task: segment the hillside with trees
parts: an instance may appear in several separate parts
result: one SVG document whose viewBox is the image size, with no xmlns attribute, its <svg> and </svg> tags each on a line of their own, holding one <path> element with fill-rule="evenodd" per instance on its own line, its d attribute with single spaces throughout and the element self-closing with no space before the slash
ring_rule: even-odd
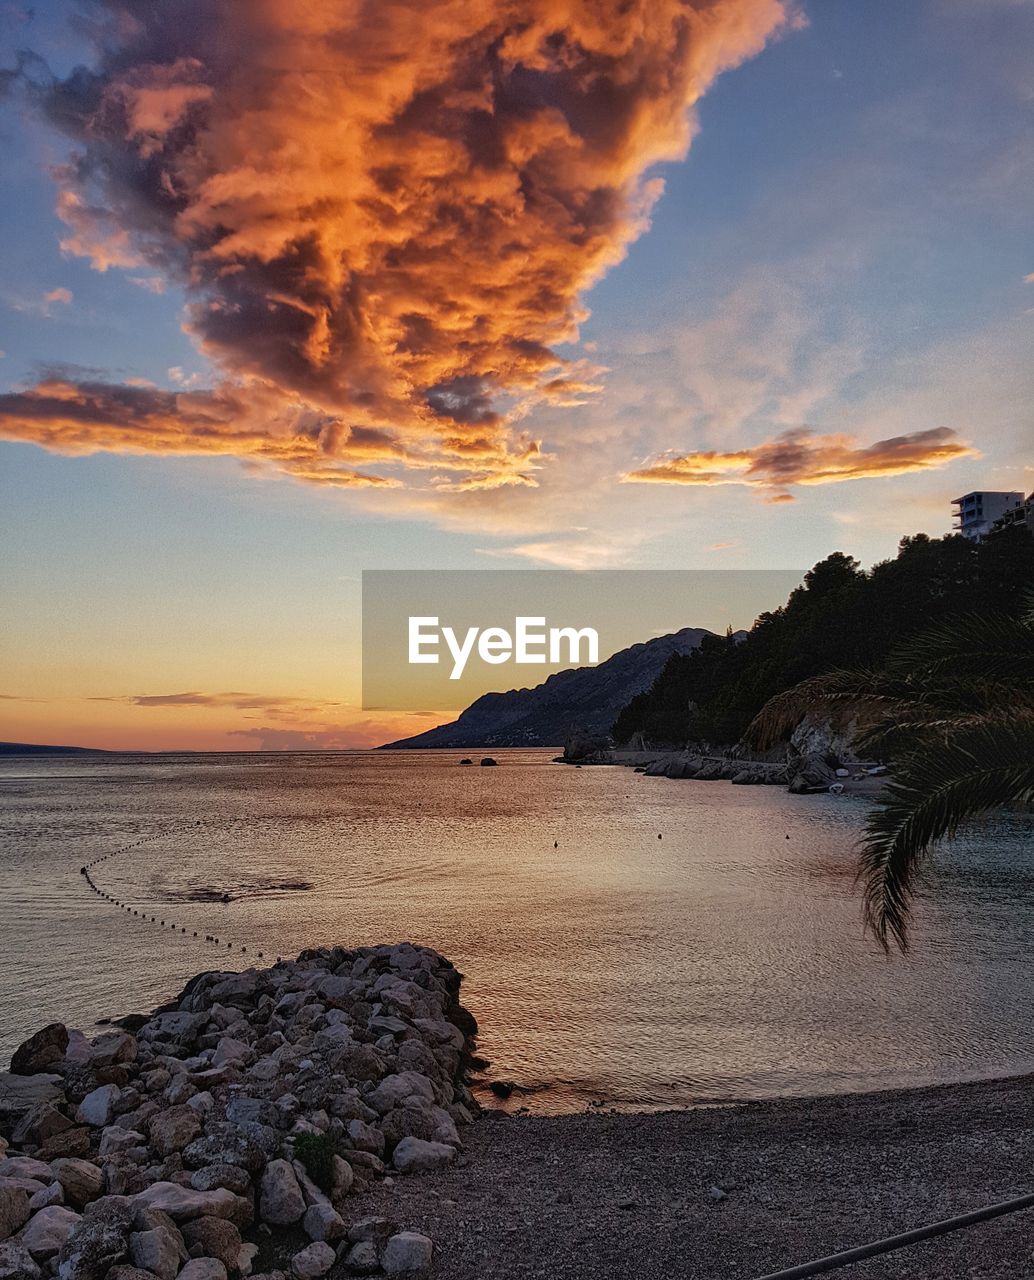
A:
<svg viewBox="0 0 1034 1280">
<path fill-rule="evenodd" d="M 967 615 L 990 613 L 1020 617 L 1026 593 L 1034 586 L 1034 539 L 1025 528 L 1013 528 L 975 545 L 957 534 L 935 539 L 923 534 L 903 538 L 896 557 L 863 571 L 855 559 L 837 551 L 815 565 L 781 608 L 761 615 L 746 636 L 707 636 L 694 652 L 672 655 L 651 688 L 632 699 L 619 714 L 612 730 L 616 742 L 625 743 L 637 735 L 652 745 L 731 744 L 739 740 L 766 701 L 805 680 L 837 669 L 880 668 L 898 645 L 934 625 Z"/>
</svg>

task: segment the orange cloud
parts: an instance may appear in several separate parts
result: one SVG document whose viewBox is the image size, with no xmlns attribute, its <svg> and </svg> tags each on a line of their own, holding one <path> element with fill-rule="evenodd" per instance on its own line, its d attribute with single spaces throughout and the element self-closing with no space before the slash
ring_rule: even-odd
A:
<svg viewBox="0 0 1034 1280">
<path fill-rule="evenodd" d="M 144 385 L 79 382 L 53 378 L 25 391 L 0 394 L 0 438 L 33 443 L 60 453 L 81 455 L 104 451 L 134 454 L 157 453 L 185 456 L 232 456 L 254 466 L 270 467 L 297 480 L 332 487 L 390 487 L 401 483 L 396 477 L 360 468 L 376 464 L 425 470 L 447 467 L 452 473 L 466 474 L 466 484 L 534 483 L 527 471 L 535 466 L 539 445 L 523 436 L 511 442 L 485 438 L 478 447 L 459 452 L 432 438 L 407 443 L 391 432 L 358 427 L 349 428 L 323 412 L 256 387 L 245 389 L 228 385 L 213 391 L 165 390 Z"/>
<path fill-rule="evenodd" d="M 66 251 L 89 257 L 98 269 L 147 266 L 188 292 L 188 328 L 227 379 L 231 399 L 258 387 L 267 405 L 277 398 L 353 428 L 389 429 L 406 445 L 405 466 L 427 446 L 444 460 L 461 457 L 467 436 L 490 441 L 480 473 L 454 480 L 464 488 L 532 482 L 516 460 L 529 446 L 511 440 L 514 423 L 537 398 L 571 406 L 594 392 L 593 370 L 557 356 L 556 345 L 577 339 L 585 293 L 643 231 L 662 186 L 648 171 L 687 153 L 695 104 L 718 74 L 755 54 L 793 18 L 791 0 L 386 0 L 373 7 L 355 0 L 313 0 L 299 8 L 274 0 L 186 0 L 175 7 L 108 0 L 98 67 L 55 84 L 45 104 L 51 122 L 75 140 L 78 150 L 59 175 Z M 138 431 L 133 447 L 175 450 L 192 428 Z M 108 424 L 71 426 L 72 402 L 64 438 L 94 436 L 96 448 L 125 448 Z M 278 453 L 281 441 L 273 438 L 256 451 Z M 49 427 L 35 439 L 53 448 Z M 21 434 L 33 415 L 15 416 Z"/>
<path fill-rule="evenodd" d="M 764 488 L 794 485 L 818 485 L 868 478 L 886 477 L 930 469 L 960 458 L 978 456 L 978 451 L 963 441 L 950 428 L 935 428 L 874 442 L 862 447 L 849 435 L 817 435 L 805 429 L 787 431 L 771 441 L 752 448 L 731 452 L 703 451 L 680 455 L 668 452 L 652 465 L 622 476 L 623 482 L 695 485 L 720 485 L 737 484 Z M 769 497 L 770 502 L 793 502 L 793 495 L 782 490 Z"/>
</svg>

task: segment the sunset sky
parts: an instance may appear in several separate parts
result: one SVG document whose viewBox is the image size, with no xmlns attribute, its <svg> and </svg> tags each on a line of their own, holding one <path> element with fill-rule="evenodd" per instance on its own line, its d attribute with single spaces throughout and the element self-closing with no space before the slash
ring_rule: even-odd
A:
<svg viewBox="0 0 1034 1280">
<path fill-rule="evenodd" d="M 902 533 L 948 531 L 951 498 L 972 488 L 1034 489 L 1034 4 L 1029 0 L 922 0 L 909 4 L 764 0 L 259 0 L 111 0 L 86 4 L 0 0 L 0 539 L 0 739 L 150 749 L 372 745 L 440 719 L 361 711 L 359 584 L 363 568 L 795 568 L 840 548 L 869 564 L 892 553 Z"/>
</svg>

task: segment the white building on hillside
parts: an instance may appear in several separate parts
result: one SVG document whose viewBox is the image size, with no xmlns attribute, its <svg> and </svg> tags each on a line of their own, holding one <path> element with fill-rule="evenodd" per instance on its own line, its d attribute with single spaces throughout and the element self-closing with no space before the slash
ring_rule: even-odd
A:
<svg viewBox="0 0 1034 1280">
<path fill-rule="evenodd" d="M 1023 492 L 986 491 L 982 492 L 972 492 L 952 501 L 952 505 L 958 508 L 954 514 L 955 520 L 954 529 L 973 541 L 980 542 L 986 536 L 994 522 L 1024 504 Z"/>
</svg>

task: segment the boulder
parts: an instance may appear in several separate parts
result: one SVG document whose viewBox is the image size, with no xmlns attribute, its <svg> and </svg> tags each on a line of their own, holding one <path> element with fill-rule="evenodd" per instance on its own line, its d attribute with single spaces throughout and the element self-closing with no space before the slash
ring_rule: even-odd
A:
<svg viewBox="0 0 1034 1280">
<path fill-rule="evenodd" d="M 212 1061 L 215 1068 L 227 1066 L 242 1066 L 254 1056 L 250 1045 L 232 1037 L 225 1037 L 219 1040 Z"/>
<path fill-rule="evenodd" d="M 392 1157 L 393 1166 L 401 1173 L 417 1173 L 436 1169 L 448 1164 L 455 1158 L 456 1150 L 451 1145 L 423 1140 L 415 1137 L 405 1137 L 397 1145 Z"/>
<path fill-rule="evenodd" d="M 82 1220 L 79 1214 L 60 1206 L 52 1206 L 43 1209 L 34 1215 L 22 1234 L 21 1238 L 22 1242 L 37 1262 L 46 1260 L 56 1256 L 63 1247 L 71 1233 Z"/>
<path fill-rule="evenodd" d="M 159 1113 L 152 1118 L 149 1130 L 150 1144 L 160 1156 L 167 1157 L 186 1148 L 202 1132 L 202 1121 L 196 1110 L 184 1104 L 171 1107 L 167 1110 Z"/>
<path fill-rule="evenodd" d="M 291 1260 L 291 1272 L 299 1280 L 313 1280 L 326 1274 L 334 1264 L 336 1257 L 334 1249 L 322 1241 L 316 1241 L 294 1254 Z"/>
<path fill-rule="evenodd" d="M 329 1203 L 312 1203 L 306 1211 L 303 1220 L 303 1226 L 310 1239 L 314 1241 L 334 1242 L 342 1238 L 347 1230 L 344 1221 L 340 1215 Z"/>
<path fill-rule="evenodd" d="M 345 1267 L 350 1273 L 358 1275 L 373 1275 L 380 1272 L 380 1257 L 376 1245 L 371 1241 L 361 1241 L 351 1246 L 345 1257 Z"/>
<path fill-rule="evenodd" d="M 178 1280 L 227 1280 L 227 1271 L 224 1265 L 216 1259 L 204 1257 L 190 1260 L 182 1269 L 179 1274 Z"/>
<path fill-rule="evenodd" d="M 57 1273 L 61 1280 L 102 1280 L 111 1267 L 126 1257 L 128 1247 L 127 1238 L 132 1221 L 132 1211 L 129 1206 L 115 1202 L 107 1204 L 83 1219 L 67 1238 L 58 1255 Z"/>
<path fill-rule="evenodd" d="M 183 1225 L 182 1234 L 187 1248 L 194 1256 L 199 1250 L 202 1256 L 219 1259 L 229 1272 L 237 1269 L 238 1259 L 243 1242 L 239 1231 L 231 1222 L 213 1217 L 202 1217 Z"/>
<path fill-rule="evenodd" d="M 108 1030 L 90 1041 L 89 1061 L 93 1067 L 109 1067 L 135 1061 L 137 1056 L 137 1041 L 132 1035 L 121 1029 Z"/>
<path fill-rule="evenodd" d="M 392 1236 L 385 1247 L 381 1263 L 386 1276 L 418 1275 L 429 1267 L 433 1253 L 433 1245 L 430 1238 L 419 1233 L 406 1231 Z"/>
<path fill-rule="evenodd" d="M 197 1169 L 214 1164 L 227 1164 L 239 1166 L 252 1174 L 260 1172 L 266 1162 L 266 1153 L 249 1132 L 229 1124 L 210 1124 L 206 1134 L 187 1145 L 183 1151 L 183 1160 L 188 1169 Z"/>
<path fill-rule="evenodd" d="M 169 1228 L 160 1226 L 148 1230 L 131 1233 L 129 1237 L 129 1252 L 134 1265 L 153 1274 L 161 1280 L 175 1280 L 180 1268 L 181 1258 L 181 1244 Z"/>
<path fill-rule="evenodd" d="M 76 1158 L 85 1158 L 91 1154 L 91 1130 L 87 1127 L 77 1127 L 63 1130 L 47 1138 L 38 1151 L 39 1158 L 49 1162 L 61 1157 Z"/>
<path fill-rule="evenodd" d="M 303 1194 L 292 1166 L 287 1160 L 277 1159 L 269 1162 L 263 1173 L 260 1188 L 259 1215 L 263 1222 L 278 1226 L 287 1226 L 295 1224 L 303 1217 L 306 1207 Z"/>
<path fill-rule="evenodd" d="M 0 1126 L 17 1123 L 24 1114 L 40 1103 L 48 1102 L 56 1104 L 64 1100 L 63 1083 L 61 1075 L 43 1073 L 31 1075 L 23 1075 L 10 1072 L 0 1072 Z"/>
<path fill-rule="evenodd" d="M 191 1176 L 190 1183 L 193 1188 L 200 1191 L 207 1191 L 224 1188 L 239 1196 L 244 1195 L 250 1190 L 251 1180 L 246 1171 L 238 1166 L 229 1164 L 212 1164 L 195 1171 Z"/>
<path fill-rule="evenodd" d="M 5 1240 L 20 1230 L 30 1216 L 29 1196 L 25 1189 L 9 1182 L 0 1182 L 0 1241 Z"/>
<path fill-rule="evenodd" d="M 64 1024 L 56 1022 L 45 1026 L 17 1047 L 11 1059 L 10 1071 L 15 1075 L 30 1076 L 45 1072 L 63 1059 L 69 1043 L 69 1032 Z"/>
<path fill-rule="evenodd" d="M 0 1242 L 0 1280 L 41 1280 L 43 1273 L 32 1257 L 29 1251 L 21 1242 L 12 1241 Z"/>
<path fill-rule="evenodd" d="M 93 1090 L 84 1097 L 77 1110 L 76 1117 L 81 1124 L 87 1124 L 97 1128 L 104 1128 L 110 1124 L 115 1114 L 115 1108 L 121 1094 L 120 1088 L 116 1084 L 108 1083 Z"/>
<path fill-rule="evenodd" d="M 406 1071 L 386 1076 L 366 1097 L 365 1101 L 382 1116 L 411 1097 L 421 1097 L 429 1101 L 434 1101 L 434 1090 L 431 1081 L 420 1073 L 412 1071 Z"/>
<path fill-rule="evenodd" d="M 104 1157 L 132 1150 L 133 1148 L 145 1145 L 146 1140 L 143 1134 L 131 1129 L 127 1129 L 116 1126 L 111 1126 L 104 1129 L 99 1146 L 99 1156 Z"/>
<path fill-rule="evenodd" d="M 104 1185 L 104 1176 L 102 1170 L 90 1161 L 71 1157 L 54 1160 L 51 1166 L 53 1175 L 62 1186 L 67 1202 L 78 1208 L 82 1208 L 101 1195 Z"/>
<path fill-rule="evenodd" d="M 198 1191 L 170 1181 L 159 1181 L 152 1184 L 133 1198 L 134 1205 L 161 1209 L 179 1224 L 203 1216 L 210 1216 L 235 1220 L 241 1212 L 239 1197 L 225 1189 Z"/>
<path fill-rule="evenodd" d="M 16 1178 L 32 1179 L 44 1183 L 52 1182 L 54 1176 L 49 1164 L 36 1158 L 25 1156 L 8 1156 L 0 1160 L 0 1179 Z"/>
<path fill-rule="evenodd" d="M 30 1213 L 36 1213 L 45 1208 L 64 1204 L 64 1192 L 59 1182 L 55 1181 L 48 1186 L 30 1196 L 29 1203 Z"/>
<path fill-rule="evenodd" d="M 24 1114 L 14 1127 L 12 1133 L 13 1142 L 19 1146 L 29 1143 L 38 1147 L 50 1138 L 72 1127 L 72 1121 L 52 1104 L 47 1102 L 42 1102 L 37 1104 Z"/>
</svg>

